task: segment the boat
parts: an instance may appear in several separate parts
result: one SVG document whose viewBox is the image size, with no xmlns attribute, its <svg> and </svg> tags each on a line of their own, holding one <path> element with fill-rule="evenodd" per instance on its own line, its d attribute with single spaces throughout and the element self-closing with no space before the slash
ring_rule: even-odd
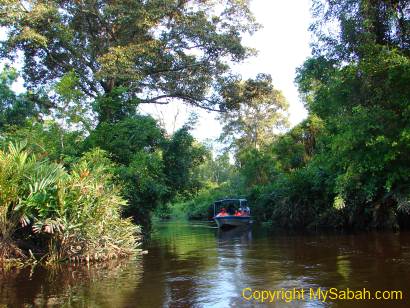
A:
<svg viewBox="0 0 410 308">
<path fill-rule="evenodd" d="M 246 199 L 224 199 L 222 200 L 218 200 L 214 202 L 214 216 L 213 218 L 219 228 L 223 228 L 243 226 L 248 225 L 252 222 L 250 214 L 250 210 Z"/>
</svg>

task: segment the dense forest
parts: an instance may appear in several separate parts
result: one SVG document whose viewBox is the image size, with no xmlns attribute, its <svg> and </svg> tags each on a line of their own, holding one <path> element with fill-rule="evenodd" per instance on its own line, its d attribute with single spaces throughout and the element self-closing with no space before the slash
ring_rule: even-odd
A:
<svg viewBox="0 0 410 308">
<path fill-rule="evenodd" d="M 257 31 L 259 27 L 245 0 L 208 1 L 164 0 L 138 1 L 29 1 L 0 0 L 0 25 L 6 34 L 0 45 L 0 53 L 3 63 L 0 82 L 0 259 L 61 260 L 103 260 L 137 252 L 142 232 L 149 233 L 152 214 L 162 218 L 180 214 L 193 218 L 207 218 L 209 205 L 217 198 L 242 195 L 249 199 L 256 220 L 285 228 L 402 228 L 410 225 L 410 104 L 410 3 L 405 0 L 390 1 L 378 0 L 313 1 L 312 11 L 315 20 L 310 29 L 314 37 L 311 56 L 296 72 L 296 83 L 309 114 L 303 122 L 292 128 L 288 124 L 288 103 L 282 93 L 273 86 L 271 76 L 261 73 L 247 80 L 232 71 L 232 66 L 254 55 L 256 51 L 242 44 L 242 36 Z M 156 118 L 141 113 L 139 107 L 144 104 L 167 104 L 175 102 L 215 112 L 222 125 L 222 133 L 217 143 L 224 144 L 224 150 L 216 154 L 211 143 L 201 144 L 191 135 L 197 121 L 194 115 L 179 129 L 170 135 Z M 12 87 L 19 79 L 24 81 L 24 91 L 15 92 Z"/>
<path fill-rule="evenodd" d="M 236 168 L 217 166 L 226 174 L 231 174 L 227 181 L 218 184 L 213 191 L 205 191 L 187 205 L 193 207 L 200 203 L 203 207 L 193 212 L 194 216 L 203 213 L 213 196 L 237 193 L 247 196 L 254 209 L 253 214 L 260 221 L 266 221 L 277 227 L 302 229 L 333 228 L 368 229 L 372 228 L 397 229 L 410 226 L 410 162 L 408 153 L 410 149 L 410 116 L 409 112 L 410 82 L 410 3 L 406 1 L 384 1 L 349 0 L 343 1 L 313 1 L 312 10 L 315 20 L 310 29 L 314 37 L 311 56 L 297 69 L 295 81 L 309 114 L 307 119 L 284 133 L 272 134 L 272 127 L 279 128 L 286 125 L 286 102 L 274 89 L 264 92 L 252 90 L 252 83 L 246 82 L 230 94 L 229 98 L 242 97 L 239 109 L 220 115 L 223 132 L 221 139 L 234 154 Z"/>
</svg>

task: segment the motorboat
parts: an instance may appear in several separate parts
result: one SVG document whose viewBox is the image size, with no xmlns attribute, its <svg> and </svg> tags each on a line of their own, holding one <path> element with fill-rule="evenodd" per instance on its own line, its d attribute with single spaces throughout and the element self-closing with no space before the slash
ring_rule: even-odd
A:
<svg viewBox="0 0 410 308">
<path fill-rule="evenodd" d="M 250 208 L 248 207 L 248 203 L 246 199 L 222 199 L 214 202 L 214 216 L 213 218 L 219 228 L 234 227 L 249 225 L 252 222 L 250 212 Z"/>
</svg>

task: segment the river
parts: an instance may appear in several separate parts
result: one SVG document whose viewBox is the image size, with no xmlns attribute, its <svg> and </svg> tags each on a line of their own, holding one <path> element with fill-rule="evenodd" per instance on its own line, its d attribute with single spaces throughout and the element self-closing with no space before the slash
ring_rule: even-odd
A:
<svg viewBox="0 0 410 308">
<path fill-rule="evenodd" d="M 273 232 L 259 226 L 222 232 L 209 223 L 176 222 L 156 223 L 152 237 L 143 245 L 150 253 L 133 259 L 88 266 L 63 265 L 55 269 L 28 268 L 0 273 L 0 306 L 19 307 L 41 306 L 98 307 L 252 307 L 261 305 L 262 291 L 270 291 L 269 296 L 277 295 L 283 297 L 264 300 L 263 306 L 286 307 L 410 307 L 410 232 L 392 233 L 328 234 L 324 235 L 310 234 L 288 234 Z M 347 288 L 357 296 L 382 296 L 398 298 L 400 294 L 404 299 L 378 300 L 343 300 L 343 294 L 348 295 Z M 336 299 L 317 297 L 319 287 L 323 294 L 333 288 Z"/>
</svg>

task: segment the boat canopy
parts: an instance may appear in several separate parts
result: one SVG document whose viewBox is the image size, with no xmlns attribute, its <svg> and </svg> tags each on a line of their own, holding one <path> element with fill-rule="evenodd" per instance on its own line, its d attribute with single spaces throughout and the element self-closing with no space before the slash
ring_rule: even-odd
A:
<svg viewBox="0 0 410 308">
<path fill-rule="evenodd" d="M 215 201 L 215 203 L 223 202 L 238 201 L 247 202 L 247 199 L 241 198 L 231 198 L 229 199 L 223 199 Z"/>
</svg>

